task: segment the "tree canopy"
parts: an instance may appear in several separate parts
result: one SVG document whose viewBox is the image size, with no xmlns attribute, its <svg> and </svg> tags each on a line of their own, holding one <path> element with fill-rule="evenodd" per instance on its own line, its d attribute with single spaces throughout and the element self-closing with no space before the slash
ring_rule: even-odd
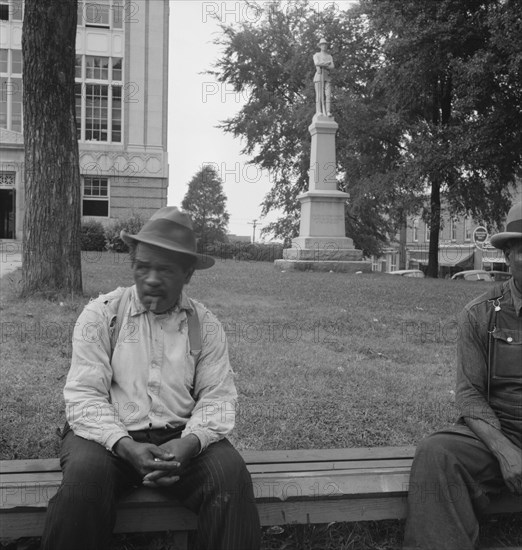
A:
<svg viewBox="0 0 522 550">
<path fill-rule="evenodd" d="M 194 175 L 189 184 L 187 192 L 181 204 L 182 208 L 191 215 L 198 240 L 204 244 L 216 241 L 225 242 L 226 238 L 226 231 L 229 219 L 229 215 L 226 209 L 226 197 L 223 191 L 222 182 L 215 168 L 211 165 L 206 165 Z"/>
<path fill-rule="evenodd" d="M 334 95 L 333 114 L 340 127 L 337 137 L 338 187 L 351 195 L 346 212 L 346 232 L 365 253 L 378 253 L 410 215 L 421 212 L 431 226 L 429 274 L 436 276 L 439 227 L 442 204 L 452 214 L 469 214 L 479 221 L 500 223 L 509 205 L 509 188 L 521 170 L 522 136 L 521 4 L 511 0 L 361 0 L 357 7 L 341 12 L 335 4 L 321 11 L 307 2 L 269 3 L 256 21 L 222 26 L 222 35 L 218 41 L 224 50 L 213 71 L 221 82 L 233 85 L 248 100 L 236 116 L 222 123 L 223 129 L 245 139 L 244 153 L 252 156 L 252 162 L 274 173 L 274 183 L 263 204 L 263 214 L 280 207 L 286 215 L 266 228 L 283 237 L 296 234 L 300 208 L 296 196 L 307 187 L 309 160 L 309 125 L 314 112 L 313 57 L 320 36 L 327 38 L 336 66 L 332 76 Z"/>
</svg>

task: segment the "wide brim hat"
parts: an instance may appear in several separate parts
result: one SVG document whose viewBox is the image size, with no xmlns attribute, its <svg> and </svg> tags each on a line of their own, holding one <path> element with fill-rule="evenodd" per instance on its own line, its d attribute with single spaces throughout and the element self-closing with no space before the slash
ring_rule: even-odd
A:
<svg viewBox="0 0 522 550">
<path fill-rule="evenodd" d="M 190 256 L 196 260 L 195 269 L 206 269 L 212 267 L 215 262 L 213 258 L 207 255 L 197 253 L 197 242 L 191 218 L 188 213 L 182 211 L 175 207 L 164 207 L 159 210 L 147 221 L 136 235 L 129 234 L 125 230 L 121 230 L 120 237 L 129 247 L 138 242 L 149 244 L 167 250 L 183 254 Z"/>
<path fill-rule="evenodd" d="M 322 37 L 319 42 L 318 44 L 319 46 L 323 44 L 328 44 L 327 40 L 323 37 Z"/>
<path fill-rule="evenodd" d="M 505 231 L 492 236 L 490 241 L 493 246 L 500 249 L 504 249 L 508 241 L 515 239 L 522 239 L 522 201 L 516 204 L 509 210 L 506 221 Z"/>
</svg>

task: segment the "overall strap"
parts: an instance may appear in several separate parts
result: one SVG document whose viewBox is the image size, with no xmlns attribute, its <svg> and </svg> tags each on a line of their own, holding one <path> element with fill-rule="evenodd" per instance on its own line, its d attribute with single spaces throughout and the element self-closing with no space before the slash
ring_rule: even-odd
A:
<svg viewBox="0 0 522 550">
<path fill-rule="evenodd" d="M 498 312 L 501 311 L 501 307 L 500 302 L 504 296 L 503 287 L 493 288 L 491 293 L 492 297 L 488 301 L 494 309 L 493 310 L 493 314 L 492 321 L 488 328 L 488 351 L 487 374 L 487 401 L 489 404 L 490 400 L 491 378 L 493 350 L 494 341 L 493 334 L 497 328 L 497 322 Z"/>
</svg>

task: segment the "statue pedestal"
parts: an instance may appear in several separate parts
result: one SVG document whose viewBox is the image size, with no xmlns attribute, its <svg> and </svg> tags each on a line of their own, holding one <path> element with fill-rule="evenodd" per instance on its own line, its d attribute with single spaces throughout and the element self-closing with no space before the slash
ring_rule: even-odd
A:
<svg viewBox="0 0 522 550">
<path fill-rule="evenodd" d="M 352 239 L 345 236 L 345 204 L 349 197 L 347 193 L 337 190 L 335 150 L 335 136 L 338 126 L 333 118 L 315 114 L 309 129 L 312 138 L 309 180 L 309 190 L 298 197 L 301 203 L 300 236 L 292 240 L 292 247 L 283 251 L 283 260 L 275 260 L 276 267 L 283 269 L 354 272 L 359 271 L 371 271 L 371 262 L 362 260 L 362 252 L 354 248 Z"/>
</svg>

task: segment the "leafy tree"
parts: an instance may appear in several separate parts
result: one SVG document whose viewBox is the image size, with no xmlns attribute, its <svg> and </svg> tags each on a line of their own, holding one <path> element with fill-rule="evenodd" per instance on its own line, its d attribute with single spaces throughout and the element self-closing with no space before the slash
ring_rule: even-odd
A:
<svg viewBox="0 0 522 550">
<path fill-rule="evenodd" d="M 411 183 L 416 192 L 425 194 L 424 217 L 430 226 L 430 237 L 428 275 L 436 277 L 441 213 L 443 205 L 453 214 L 471 214 L 474 218 L 499 223 L 509 205 L 509 188 L 521 166 L 522 138 L 520 127 L 522 120 L 522 83 L 520 79 L 520 37 L 517 48 L 507 44 L 503 36 L 508 26 L 514 34 L 517 25 L 520 32 L 521 3 L 486 0 L 467 0 L 435 2 L 428 0 L 362 0 L 362 6 L 375 33 L 386 37 L 383 50 L 385 63 L 374 81 L 375 89 L 384 97 L 387 110 L 399 118 L 404 127 L 405 152 L 397 168 L 389 171 L 394 187 L 403 180 L 403 169 L 407 168 L 418 180 Z M 512 63 L 518 57 L 518 67 Z"/>
<path fill-rule="evenodd" d="M 76 133 L 74 84 L 77 19 L 77 2 L 73 0 L 25 0 L 22 43 L 23 67 L 23 104 L 25 163 L 25 203 L 22 284 L 22 294 L 27 295 L 34 292 L 82 292 L 80 237 L 80 202 L 81 198 L 78 149 Z"/>
<path fill-rule="evenodd" d="M 197 237 L 204 245 L 214 241 L 226 242 L 226 231 L 229 219 L 229 215 L 226 209 L 226 197 L 223 191 L 222 182 L 215 168 L 211 165 L 206 165 L 198 171 L 189 183 L 187 192 L 181 204 L 182 208 L 191 215 Z"/>
<path fill-rule="evenodd" d="M 436 275 L 441 201 L 455 214 L 465 212 L 480 220 L 499 222 L 508 207 L 508 185 L 513 182 L 521 161 L 521 121 L 520 34 L 520 3 L 505 1 L 362 0 L 359 8 L 341 12 L 333 7 L 318 13 L 306 1 L 286 5 L 271 3 L 257 22 L 222 26 L 223 55 L 216 64 L 215 76 L 248 97 L 247 103 L 235 117 L 224 122 L 222 128 L 245 139 L 244 153 L 253 155 L 252 162 L 273 172 L 275 182 L 264 202 L 264 214 L 273 208 L 283 208 L 287 217 L 268 227 L 280 236 L 288 236 L 289 225 L 296 235 L 299 206 L 296 196 L 306 188 L 309 159 L 309 137 L 307 129 L 314 112 L 313 65 L 311 61 L 319 36 L 324 35 L 330 41 L 336 67 L 333 77 L 335 100 L 333 112 L 339 127 L 337 142 L 339 187 L 351 195 L 346 217 L 347 233 L 365 253 L 375 253 L 410 215 L 422 209 L 431 226 L 429 274 Z"/>
</svg>

